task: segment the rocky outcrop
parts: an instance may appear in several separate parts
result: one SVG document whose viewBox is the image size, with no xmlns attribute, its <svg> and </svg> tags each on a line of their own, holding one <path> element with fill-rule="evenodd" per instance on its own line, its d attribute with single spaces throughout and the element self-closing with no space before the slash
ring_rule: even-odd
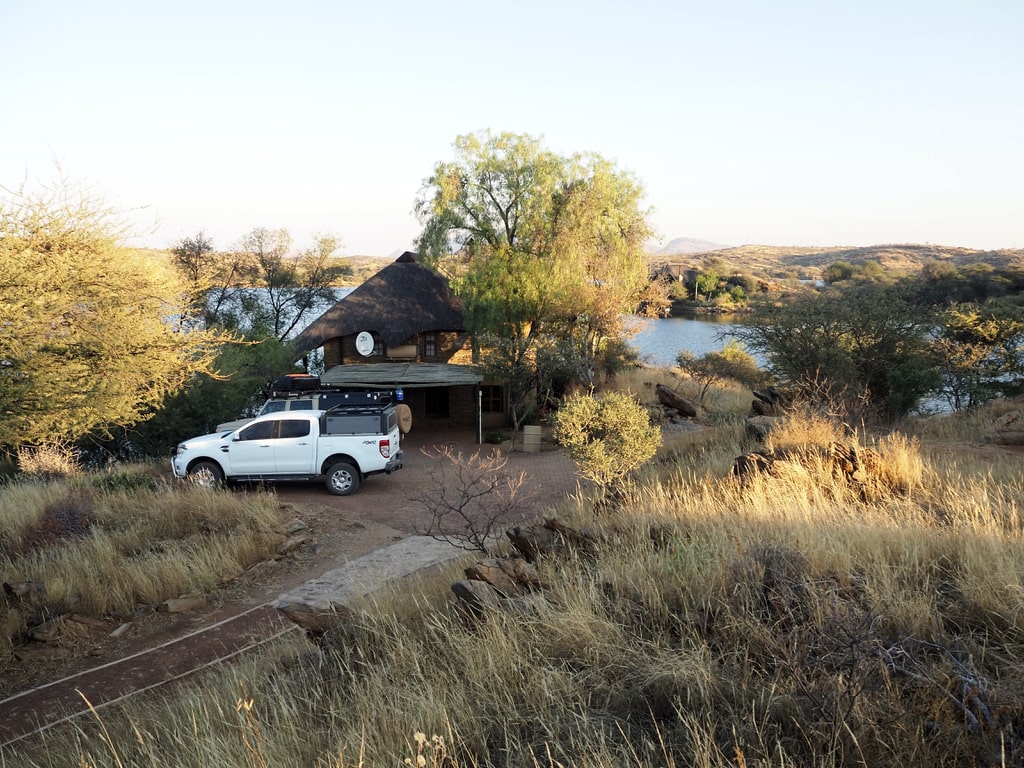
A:
<svg viewBox="0 0 1024 768">
<path fill-rule="evenodd" d="M 792 396 L 774 387 L 770 387 L 764 390 L 753 390 L 754 399 L 751 408 L 751 416 L 763 416 L 776 417 L 781 416 L 792 409 L 794 400 Z"/>
</svg>

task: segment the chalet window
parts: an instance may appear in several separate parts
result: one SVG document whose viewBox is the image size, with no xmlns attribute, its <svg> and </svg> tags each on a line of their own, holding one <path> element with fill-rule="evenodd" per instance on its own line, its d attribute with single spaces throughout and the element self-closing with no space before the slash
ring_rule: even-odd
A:
<svg viewBox="0 0 1024 768">
<path fill-rule="evenodd" d="M 386 351 L 386 346 L 382 340 L 375 337 L 374 340 L 374 346 L 371 355 L 374 356 L 381 356 L 385 355 Z"/>
<path fill-rule="evenodd" d="M 424 409 L 425 415 L 435 417 L 449 417 L 449 390 L 445 387 L 433 387 L 424 389 Z"/>
<path fill-rule="evenodd" d="M 436 332 L 425 332 L 422 337 L 422 355 L 424 358 L 437 357 L 437 336 Z"/>
<path fill-rule="evenodd" d="M 483 385 L 481 388 L 481 408 L 484 413 L 504 413 L 504 391 L 502 385 Z"/>
</svg>

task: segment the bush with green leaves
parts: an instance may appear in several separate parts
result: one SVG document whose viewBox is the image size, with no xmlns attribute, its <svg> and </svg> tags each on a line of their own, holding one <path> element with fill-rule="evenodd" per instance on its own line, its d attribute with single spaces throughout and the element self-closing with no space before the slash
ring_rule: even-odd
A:
<svg viewBox="0 0 1024 768">
<path fill-rule="evenodd" d="M 600 396 L 577 394 L 568 397 L 556 415 L 553 436 L 575 463 L 580 475 L 606 490 L 644 464 L 654 456 L 661 443 L 660 429 L 651 425 L 647 410 L 629 393 L 610 392 Z"/>
<path fill-rule="evenodd" d="M 713 351 L 699 357 L 686 350 L 679 352 L 676 359 L 677 365 L 699 385 L 699 398 L 702 405 L 710 388 L 717 383 L 726 380 L 735 381 L 744 386 L 752 389 L 762 385 L 768 375 L 760 369 L 756 361 L 739 342 L 730 338 L 720 351 Z"/>
<path fill-rule="evenodd" d="M 734 333 L 751 350 L 765 354 L 771 360 L 771 373 L 786 387 L 830 397 L 833 405 L 845 408 L 850 414 L 866 402 L 871 414 L 888 420 L 908 414 L 923 397 L 936 390 L 940 383 L 928 339 L 934 325 L 933 312 L 914 302 L 901 287 L 862 282 L 842 289 L 835 287 L 788 302 L 762 303 L 753 321 Z"/>
</svg>

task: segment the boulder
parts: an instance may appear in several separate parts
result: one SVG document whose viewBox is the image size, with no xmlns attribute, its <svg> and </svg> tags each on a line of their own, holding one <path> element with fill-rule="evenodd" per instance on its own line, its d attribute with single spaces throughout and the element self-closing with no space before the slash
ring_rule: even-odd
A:
<svg viewBox="0 0 1024 768">
<path fill-rule="evenodd" d="M 484 582 L 492 586 L 505 596 L 514 596 L 538 590 L 540 586 L 539 577 L 535 566 L 520 558 L 486 558 L 465 569 L 467 579 Z"/>
<path fill-rule="evenodd" d="M 658 398 L 662 405 L 666 407 L 674 410 L 684 417 L 689 418 L 695 418 L 698 412 L 697 405 L 685 398 L 679 395 L 664 385 L 658 384 L 655 389 Z"/>
<path fill-rule="evenodd" d="M 749 417 L 746 421 L 745 428 L 745 432 L 748 437 L 759 442 L 765 442 L 772 431 L 780 426 L 783 421 L 781 417 L 775 416 L 760 415 Z"/>
<path fill-rule="evenodd" d="M 789 395 L 774 387 L 770 387 L 765 390 L 754 390 L 753 394 L 755 398 L 752 402 L 751 415 L 756 416 L 780 416 L 792 408 L 793 398 Z"/>
</svg>

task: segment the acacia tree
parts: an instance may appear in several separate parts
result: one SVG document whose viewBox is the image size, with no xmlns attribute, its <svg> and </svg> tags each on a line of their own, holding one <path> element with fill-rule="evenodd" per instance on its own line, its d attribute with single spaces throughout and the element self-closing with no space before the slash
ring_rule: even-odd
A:
<svg viewBox="0 0 1024 768">
<path fill-rule="evenodd" d="M 928 312 L 910 302 L 900 288 L 864 282 L 841 290 L 835 287 L 784 303 L 766 303 L 759 306 L 753 322 L 736 329 L 734 333 L 749 349 L 765 354 L 770 360 L 770 370 L 783 385 L 837 398 L 850 408 L 864 402 L 878 415 L 888 418 L 902 417 L 940 383 L 927 342 L 933 321 Z"/>
<path fill-rule="evenodd" d="M 141 420 L 198 373 L 208 371 L 223 337 L 208 331 L 183 331 L 180 319 L 188 314 L 188 287 L 166 256 L 122 247 L 125 230 L 112 209 L 81 186 L 62 181 L 34 192 L 6 190 L 0 202 L 0 401 L 0 446 L 38 445 L 77 440 L 91 434 L 108 434 L 113 427 L 131 425 Z"/>
<path fill-rule="evenodd" d="M 1016 311 L 1010 310 L 1004 317 L 991 310 L 984 313 L 975 305 L 959 305 L 946 310 L 940 319 L 936 336 L 931 343 L 942 379 L 941 395 L 955 411 L 962 410 L 994 398 L 1020 384 L 1015 378 L 1020 375 L 1024 366 L 1024 323 Z"/>
<path fill-rule="evenodd" d="M 651 234 L 640 205 L 643 193 L 640 183 L 596 154 L 578 154 L 563 158 L 543 148 L 538 140 L 527 135 L 486 133 L 457 137 L 454 161 L 438 163 L 420 193 L 415 207 L 423 228 L 417 244 L 424 261 L 447 274 L 465 306 L 468 328 L 482 346 L 485 366 L 510 384 L 514 426 L 524 412 L 530 387 L 537 385 L 535 357 L 539 339 L 556 337 L 571 351 L 571 363 L 580 380 L 593 380 L 594 363 L 603 340 L 621 334 L 622 315 L 636 309 L 648 280 L 644 244 Z"/>
<path fill-rule="evenodd" d="M 247 282 L 249 286 L 241 291 L 241 305 L 243 313 L 249 320 L 254 336 L 272 337 L 283 341 L 319 307 L 338 300 L 332 284 L 342 270 L 330 264 L 331 257 L 341 246 L 340 240 L 332 235 L 317 235 L 313 246 L 294 259 L 289 254 L 293 241 L 287 229 L 255 228 L 242 239 L 242 250 L 247 260 Z"/>
</svg>

